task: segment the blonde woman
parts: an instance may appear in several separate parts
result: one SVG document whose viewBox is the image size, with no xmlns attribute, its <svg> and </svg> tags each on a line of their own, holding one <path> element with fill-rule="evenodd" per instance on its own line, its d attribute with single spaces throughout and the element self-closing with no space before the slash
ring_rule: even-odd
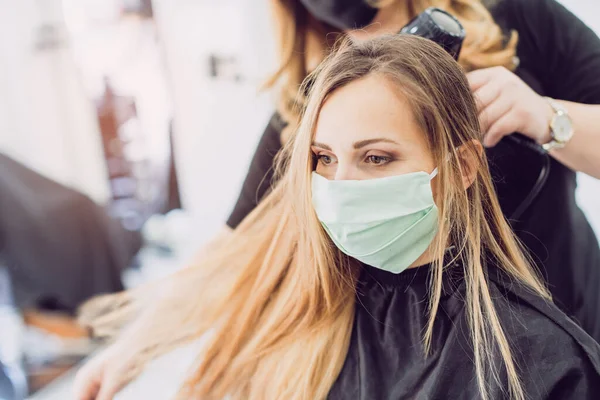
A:
<svg viewBox="0 0 600 400">
<path fill-rule="evenodd" d="M 266 129 L 255 154 L 235 208 L 227 221 L 228 231 L 238 226 L 269 190 L 273 181 L 273 160 L 299 119 L 293 104 L 305 98 L 297 89 L 308 73 L 313 70 L 329 51 L 331 43 L 341 34 L 361 40 L 387 33 L 397 33 L 410 19 L 430 6 L 440 7 L 457 17 L 465 27 L 466 37 L 459 61 L 468 74 L 469 83 L 478 100 L 478 113 L 484 133 L 483 140 L 503 212 L 546 280 L 555 302 L 593 337 L 600 342 L 600 250 L 596 236 L 575 200 L 576 170 L 600 179 L 600 44 L 596 34 L 555 0 L 271 0 L 278 29 L 280 68 L 271 81 L 281 90 L 278 111 Z M 538 144 L 549 147 L 550 166 L 546 182 L 528 207 L 524 208 L 541 174 L 542 159 L 536 152 L 499 139 L 518 131 Z M 560 109 L 569 114 L 556 119 Z M 553 98 L 550 102 L 542 96 Z"/>
<path fill-rule="evenodd" d="M 162 292 L 151 287 L 91 302 L 83 314 L 97 335 L 111 334 L 143 307 L 155 317 L 133 325 L 109 350 L 111 357 L 129 355 L 133 362 L 124 370 L 105 368 L 99 380 L 95 368 L 106 360 L 102 356 L 79 374 L 78 398 L 108 400 L 151 359 L 200 336 L 207 341 L 198 352 L 177 395 L 177 399 L 543 399 L 595 399 L 600 391 L 600 346 L 552 304 L 550 296 L 522 252 L 498 205 L 482 148 L 476 105 L 465 76 L 456 62 L 432 41 L 404 35 L 395 35 L 364 42 L 346 43 L 317 69 L 310 81 L 310 91 L 298 129 L 280 157 L 280 177 L 273 189 L 218 250 L 211 251 L 203 262 L 172 277 Z"/>
</svg>

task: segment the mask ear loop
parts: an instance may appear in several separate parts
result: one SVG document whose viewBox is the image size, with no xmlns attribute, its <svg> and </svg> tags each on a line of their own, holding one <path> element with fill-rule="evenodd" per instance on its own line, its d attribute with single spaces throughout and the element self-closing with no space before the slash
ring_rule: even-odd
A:
<svg viewBox="0 0 600 400">
<path fill-rule="evenodd" d="M 429 175 L 430 180 L 433 180 L 438 174 L 438 168 L 436 167 Z"/>
<path fill-rule="evenodd" d="M 438 169 L 437 167 L 429 174 L 430 180 L 434 179 L 438 174 Z M 451 159 L 451 154 L 448 154 L 446 157 L 446 158 L 445 162 L 449 162 Z"/>
</svg>

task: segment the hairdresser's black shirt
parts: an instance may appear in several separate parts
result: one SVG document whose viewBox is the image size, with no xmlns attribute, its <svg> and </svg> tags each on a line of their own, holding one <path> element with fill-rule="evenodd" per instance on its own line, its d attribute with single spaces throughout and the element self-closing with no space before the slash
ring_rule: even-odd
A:
<svg viewBox="0 0 600 400">
<path fill-rule="evenodd" d="M 429 356 L 424 357 L 423 338 L 428 320 L 430 265 L 408 270 L 398 275 L 364 265 L 358 287 L 353 329 L 347 356 L 341 371 L 329 394 L 328 400 L 383 400 L 416 399 L 439 400 L 480 399 L 474 366 L 465 301 L 465 287 L 461 265 L 449 265 L 443 277 L 443 291 L 434 327 Z M 489 287 L 502 327 L 507 338 L 528 400 L 594 400 L 600 398 L 600 346 L 577 325 L 554 306 L 507 278 L 492 266 L 489 271 Z M 491 352 L 492 359 L 500 368 L 499 373 L 501 386 L 491 385 L 489 398 L 494 400 L 510 398 L 499 388 L 507 388 L 506 373 L 497 352 Z"/>
<path fill-rule="evenodd" d="M 588 333 L 600 341 L 600 253 L 597 240 L 587 220 L 575 202 L 576 177 L 574 172 L 553 159 L 549 159 L 549 175 L 540 192 L 521 216 L 510 221 L 516 233 L 530 251 L 546 278 L 557 304 L 568 314 L 574 317 Z M 600 104 L 600 40 L 591 30 L 562 6 L 553 0 L 500 0 L 492 11 L 497 22 L 506 30 L 516 30 L 520 36 L 517 54 L 521 63 L 516 73 L 539 94 L 559 99 L 591 104 Z M 488 152 L 492 172 L 505 215 L 510 218 L 534 186 L 543 168 L 543 157 L 528 148 L 516 146 L 505 140 Z M 272 178 L 273 158 L 280 148 L 280 133 L 285 124 L 278 116 L 274 116 L 261 139 L 236 206 L 228 221 L 228 225 L 233 228 L 251 211 L 269 188 Z"/>
</svg>

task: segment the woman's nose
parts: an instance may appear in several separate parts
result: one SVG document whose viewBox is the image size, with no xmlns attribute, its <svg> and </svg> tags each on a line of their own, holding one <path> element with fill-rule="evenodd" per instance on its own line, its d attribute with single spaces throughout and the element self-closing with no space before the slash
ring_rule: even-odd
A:
<svg viewBox="0 0 600 400">
<path fill-rule="evenodd" d="M 338 163 L 334 177 L 334 180 L 356 180 L 360 179 L 356 168 L 350 164 Z"/>
</svg>

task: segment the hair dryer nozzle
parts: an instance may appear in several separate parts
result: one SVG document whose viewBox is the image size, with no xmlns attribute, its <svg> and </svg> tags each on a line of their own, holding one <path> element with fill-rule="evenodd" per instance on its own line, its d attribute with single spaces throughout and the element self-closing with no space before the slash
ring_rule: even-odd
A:
<svg viewBox="0 0 600 400">
<path fill-rule="evenodd" d="M 432 40 L 440 45 L 457 60 L 465 37 L 465 30 L 459 21 L 449 13 L 438 8 L 430 7 L 416 17 L 403 28 L 400 33 L 412 34 Z"/>
</svg>

